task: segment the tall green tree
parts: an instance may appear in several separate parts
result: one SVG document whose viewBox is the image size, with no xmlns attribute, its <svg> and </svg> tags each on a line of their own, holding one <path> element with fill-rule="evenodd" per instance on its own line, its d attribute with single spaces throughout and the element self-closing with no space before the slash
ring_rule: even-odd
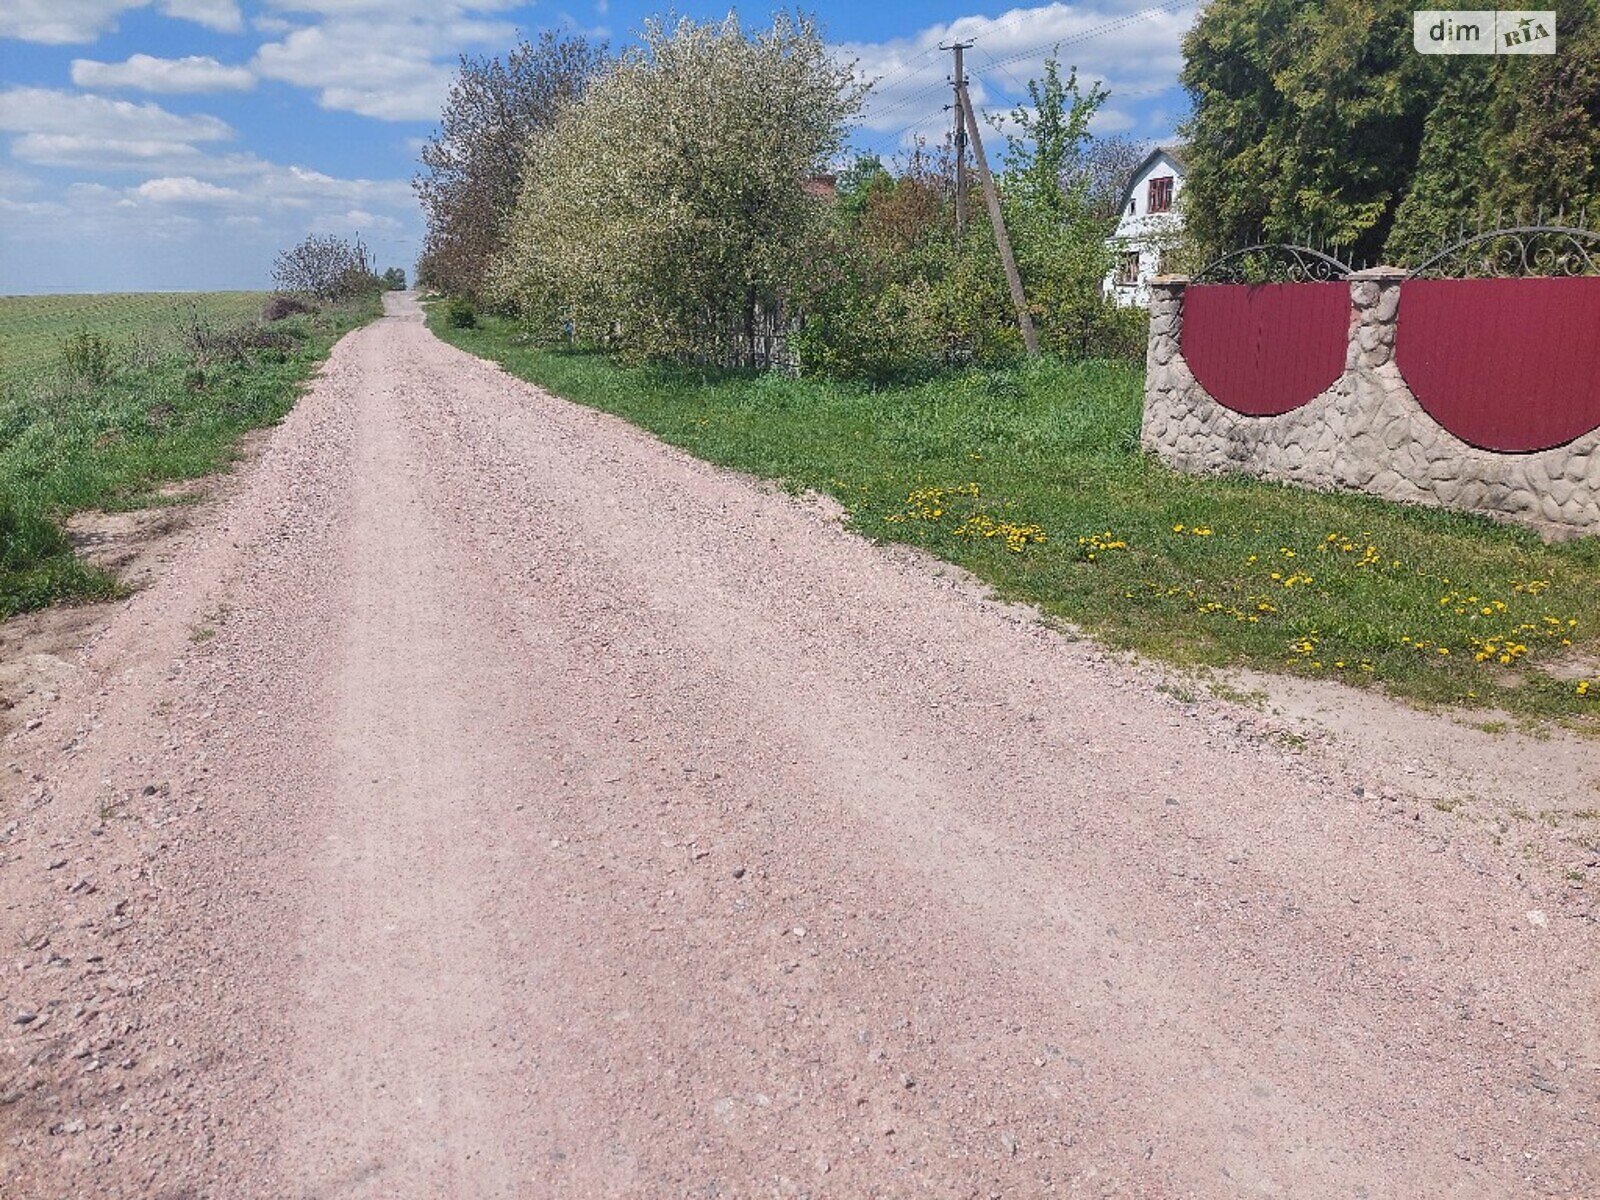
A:
<svg viewBox="0 0 1600 1200">
<path fill-rule="evenodd" d="M 1550 0 L 1557 13 L 1558 53 L 1548 56 L 1498 58 L 1499 85 L 1490 116 L 1490 135 L 1486 144 L 1486 162 L 1494 181 L 1493 203 L 1498 210 L 1522 213 L 1588 210 L 1591 219 L 1600 218 L 1594 206 L 1600 194 L 1600 0 Z"/>
<path fill-rule="evenodd" d="M 1414 170 L 1433 91 L 1426 81 L 1432 61 L 1412 48 L 1412 4 L 1397 0 L 1213 0 L 1186 39 L 1183 81 L 1192 96 L 1193 112 L 1184 132 L 1189 146 L 1188 213 L 1198 239 L 1213 251 L 1261 238 L 1278 241 L 1324 240 L 1371 258 L 1382 248 L 1404 185 Z"/>
<path fill-rule="evenodd" d="M 1190 93 L 1188 215 L 1196 239 L 1213 253 L 1254 239 L 1328 241 L 1360 259 L 1416 257 L 1462 223 L 1475 224 L 1479 213 L 1571 206 L 1600 190 L 1600 54 L 1597 50 L 1597 0 L 1556 0 L 1559 49 L 1555 56 L 1491 57 L 1419 55 L 1413 47 L 1413 5 L 1396 0 L 1212 0 L 1185 41 L 1184 83 Z"/>
<path fill-rule="evenodd" d="M 1089 125 L 1109 95 L 1098 83 L 1082 87 L 1074 67 L 1064 75 L 1054 54 L 1046 60 L 1044 77 L 1028 82 L 1029 103 L 1012 111 L 1002 177 L 1003 209 L 1023 283 L 1045 349 L 1079 353 L 1089 340 L 1094 325 L 1105 317 L 1101 286 L 1113 259 L 1107 242 L 1116 218 L 1097 209 L 1092 195 L 1093 175 L 1082 169 L 1094 140 Z"/>
<path fill-rule="evenodd" d="M 505 230 L 523 183 L 530 139 L 579 97 L 606 60 L 606 48 L 583 37 L 543 32 L 536 42 L 520 41 L 503 57 L 462 57 L 434 135 L 423 146 L 419 157 L 423 168 L 413 182 L 428 221 L 418 273 L 420 281 L 462 296 L 477 298 L 504 242 Z"/>
<path fill-rule="evenodd" d="M 1053 55 L 1046 60 L 1044 78 L 1027 82 L 1028 104 L 1013 108 L 1005 158 L 1005 173 L 1010 198 L 1062 216 L 1083 204 L 1089 181 L 1080 174 L 1069 175 L 1069 168 L 1082 159 L 1091 140 L 1089 124 L 1109 95 L 1099 82 L 1082 89 L 1075 67 L 1063 78 L 1058 58 Z"/>
<path fill-rule="evenodd" d="M 1418 263 L 1459 238 L 1464 231 L 1481 228 L 1492 209 L 1492 197 L 1486 187 L 1486 155 L 1490 139 L 1487 116 L 1495 100 L 1497 84 L 1493 59 L 1462 57 L 1427 117 L 1416 170 L 1400 204 L 1382 256 L 1396 263 Z"/>
</svg>

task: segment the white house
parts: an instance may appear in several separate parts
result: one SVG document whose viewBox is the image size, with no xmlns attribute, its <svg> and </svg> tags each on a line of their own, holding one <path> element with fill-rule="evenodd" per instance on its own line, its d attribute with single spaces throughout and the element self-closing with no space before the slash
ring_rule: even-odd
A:
<svg viewBox="0 0 1600 1200">
<path fill-rule="evenodd" d="M 1184 186 L 1185 169 L 1180 150 L 1170 146 L 1157 146 L 1133 171 L 1121 197 L 1119 224 L 1110 242 L 1117 260 L 1104 285 L 1106 294 L 1122 306 L 1145 306 L 1149 298 L 1149 279 L 1162 273 L 1164 253 L 1182 231 L 1182 219 L 1174 205 Z"/>
</svg>

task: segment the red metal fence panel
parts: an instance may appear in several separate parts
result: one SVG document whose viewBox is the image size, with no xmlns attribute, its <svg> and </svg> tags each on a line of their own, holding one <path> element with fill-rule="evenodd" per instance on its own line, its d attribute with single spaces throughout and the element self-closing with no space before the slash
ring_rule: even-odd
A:
<svg viewBox="0 0 1600 1200">
<path fill-rule="evenodd" d="M 1184 294 L 1180 352 L 1196 379 L 1217 402 L 1241 414 L 1255 416 L 1279 415 L 1304 405 L 1331 386 L 1344 372 L 1351 311 L 1350 284 L 1342 282 L 1191 285 Z"/>
<path fill-rule="evenodd" d="M 1501 452 L 1529 452 L 1557 447 L 1600 427 L 1600 278 L 1412 279 L 1401 285 L 1396 334 L 1396 363 L 1420 405 L 1446 430 L 1476 447 Z"/>
</svg>

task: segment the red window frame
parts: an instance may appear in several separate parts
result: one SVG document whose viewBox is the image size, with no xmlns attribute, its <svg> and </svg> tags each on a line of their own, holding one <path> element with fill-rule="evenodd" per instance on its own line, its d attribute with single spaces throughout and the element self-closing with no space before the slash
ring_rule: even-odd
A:
<svg viewBox="0 0 1600 1200">
<path fill-rule="evenodd" d="M 1148 186 L 1147 211 L 1151 213 L 1167 212 L 1172 208 L 1174 178 L 1169 176 L 1150 178 Z"/>
</svg>

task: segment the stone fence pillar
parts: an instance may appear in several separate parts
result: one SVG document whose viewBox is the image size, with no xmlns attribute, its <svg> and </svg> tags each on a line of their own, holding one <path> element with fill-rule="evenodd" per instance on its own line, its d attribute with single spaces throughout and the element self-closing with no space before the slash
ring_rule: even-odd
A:
<svg viewBox="0 0 1600 1200">
<path fill-rule="evenodd" d="M 1150 323 L 1147 347 L 1147 364 L 1141 440 L 1146 450 L 1157 451 L 1165 435 L 1164 427 L 1159 430 L 1152 428 L 1152 416 L 1165 414 L 1175 403 L 1177 391 L 1188 384 L 1188 371 L 1181 371 L 1180 348 L 1184 292 L 1189 282 L 1188 276 L 1164 275 L 1151 279 L 1149 305 Z"/>
<path fill-rule="evenodd" d="M 1405 499 L 1418 499 L 1391 462 L 1394 450 L 1404 447 L 1411 437 L 1410 418 L 1416 406 L 1402 401 L 1404 382 L 1394 363 L 1395 333 L 1401 286 L 1406 274 L 1401 268 L 1381 265 L 1350 274 L 1351 312 L 1339 433 L 1332 478 L 1338 485 Z M 1380 474 L 1385 477 L 1375 489 L 1374 481 Z M 1394 427 L 1397 417 L 1406 428 Z"/>
<path fill-rule="evenodd" d="M 1352 303 L 1352 334 L 1347 365 L 1348 370 L 1378 370 L 1393 360 L 1395 328 L 1400 288 L 1406 273 L 1402 269 L 1389 266 L 1378 266 L 1352 273 L 1349 277 Z"/>
<path fill-rule="evenodd" d="M 1181 331 L 1183 296 L 1190 279 L 1186 276 L 1167 275 L 1156 277 L 1150 281 L 1149 313 L 1151 318 L 1148 366 L 1166 366 L 1179 351 Z"/>
</svg>

